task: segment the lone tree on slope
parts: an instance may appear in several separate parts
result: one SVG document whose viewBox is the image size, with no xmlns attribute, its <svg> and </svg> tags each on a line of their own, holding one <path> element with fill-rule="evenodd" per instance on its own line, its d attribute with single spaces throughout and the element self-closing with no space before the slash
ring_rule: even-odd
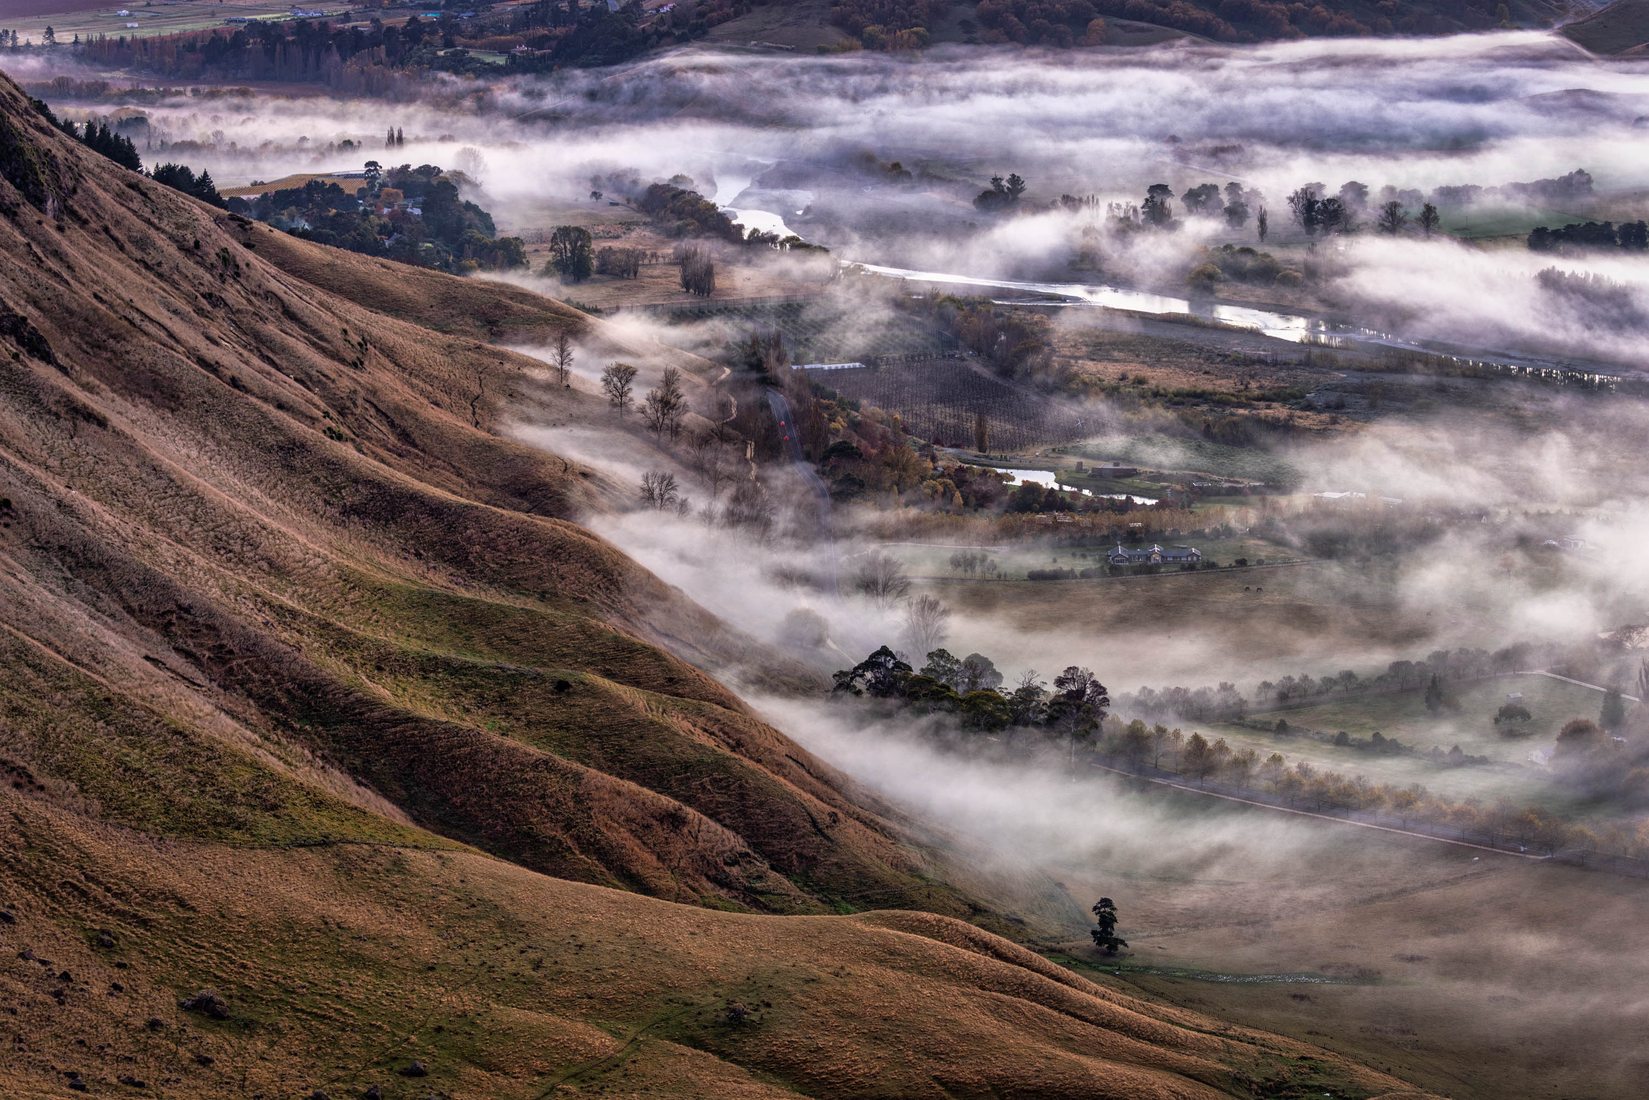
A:
<svg viewBox="0 0 1649 1100">
<path fill-rule="evenodd" d="M 1096 947 L 1109 957 L 1117 956 L 1119 947 L 1127 947 L 1127 941 L 1116 934 L 1117 912 L 1115 902 L 1108 897 L 1102 897 L 1092 908 L 1097 926 L 1090 931 Z"/>
</svg>

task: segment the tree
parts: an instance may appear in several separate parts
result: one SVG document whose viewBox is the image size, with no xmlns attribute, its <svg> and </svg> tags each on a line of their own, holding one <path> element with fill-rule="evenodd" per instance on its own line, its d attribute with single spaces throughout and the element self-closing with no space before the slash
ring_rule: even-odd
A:
<svg viewBox="0 0 1649 1100">
<path fill-rule="evenodd" d="M 719 497 L 721 490 L 732 477 L 733 473 L 726 452 L 713 434 L 705 433 L 693 437 L 689 442 L 690 465 L 710 493 L 712 501 Z"/>
<path fill-rule="evenodd" d="M 1074 759 L 1077 741 L 1089 739 L 1100 729 L 1110 702 L 1108 691 L 1089 670 L 1070 665 L 1055 678 L 1052 695 L 1047 706 L 1047 719 L 1050 725 L 1064 733 L 1068 739 L 1072 764 Z"/>
<path fill-rule="evenodd" d="M 906 604 L 905 613 L 904 632 L 914 651 L 925 652 L 938 649 L 948 634 L 948 623 L 951 615 L 950 609 L 934 596 L 924 594 L 911 600 Z"/>
<path fill-rule="evenodd" d="M 1369 187 L 1357 181 L 1351 181 L 1344 184 L 1339 190 L 1338 197 L 1345 208 L 1350 214 L 1355 215 L 1362 212 L 1366 209 L 1369 195 Z"/>
<path fill-rule="evenodd" d="M 633 384 L 638 369 L 631 365 L 615 362 L 604 369 L 601 376 L 601 385 L 612 406 L 622 415 L 632 403 Z"/>
<path fill-rule="evenodd" d="M 983 410 L 976 411 L 974 426 L 974 440 L 976 447 L 976 453 L 983 455 L 988 453 L 990 435 L 988 418 Z"/>
<path fill-rule="evenodd" d="M 1356 227 L 1353 213 L 1339 197 L 1329 197 L 1321 200 L 1318 205 L 1318 222 L 1324 234 L 1336 233 L 1348 234 L 1354 231 Z"/>
<path fill-rule="evenodd" d="M 1423 205 L 1418 221 L 1426 239 L 1430 240 L 1435 231 L 1440 227 L 1441 221 L 1440 213 L 1434 204 L 1428 202 Z"/>
<path fill-rule="evenodd" d="M 1091 930 L 1091 935 L 1096 946 L 1108 957 L 1116 957 L 1119 948 L 1128 946 L 1127 941 L 1116 934 L 1116 927 L 1118 915 L 1115 902 L 1108 897 L 1102 897 L 1092 908 L 1097 926 Z"/>
<path fill-rule="evenodd" d="M 56 44 L 56 33 L 52 25 L 47 25 L 44 30 L 43 39 L 43 44 L 47 46 L 52 46 Z"/>
<path fill-rule="evenodd" d="M 946 649 L 935 648 L 927 653 L 927 662 L 920 671 L 920 675 L 927 677 L 954 690 L 961 691 L 962 662 Z"/>
<path fill-rule="evenodd" d="M 1220 212 L 1220 187 L 1213 183 L 1205 183 L 1186 190 L 1181 197 L 1187 212 L 1200 215 L 1210 215 Z"/>
<path fill-rule="evenodd" d="M 1382 205 L 1376 220 L 1376 228 L 1379 233 L 1389 236 L 1395 236 L 1401 233 L 1409 221 L 1409 214 L 1403 204 L 1397 200 L 1389 200 Z"/>
<path fill-rule="evenodd" d="M 571 338 L 567 330 L 564 328 L 559 330 L 552 346 L 552 359 L 557 375 L 558 381 L 564 386 L 570 386 L 570 373 L 574 358 L 574 350 Z"/>
<path fill-rule="evenodd" d="M 1149 186 L 1146 197 L 1141 205 L 1141 213 L 1145 222 L 1153 227 L 1164 228 L 1173 222 L 1173 214 L 1171 201 L 1174 196 L 1172 189 L 1167 184 L 1158 183 Z"/>
<path fill-rule="evenodd" d="M 647 506 L 660 511 L 674 507 L 680 499 L 679 486 L 674 474 L 664 471 L 654 471 L 644 472 L 641 483 L 641 498 Z"/>
<path fill-rule="evenodd" d="M 643 407 L 643 415 L 648 426 L 657 436 L 668 432 L 672 440 L 678 436 L 681 422 L 686 410 L 686 400 L 681 387 L 679 368 L 665 367 L 659 384 L 647 393 Z"/>
<path fill-rule="evenodd" d="M 1007 696 L 1011 722 L 1018 726 L 1034 725 L 1043 715 L 1047 691 L 1034 669 L 1027 669 L 1021 675 L 1014 690 Z"/>
<path fill-rule="evenodd" d="M 1256 229 L 1259 242 L 1263 244 L 1267 238 L 1268 232 L 1268 213 L 1265 207 L 1261 206 L 1256 216 Z"/>
<path fill-rule="evenodd" d="M 1527 708 L 1516 702 L 1507 702 L 1497 709 L 1493 719 L 1494 728 L 1501 736 L 1510 738 L 1528 736 L 1531 732 L 1532 714 Z"/>
<path fill-rule="evenodd" d="M 1308 238 L 1314 239 L 1323 225 L 1322 217 L 1324 201 L 1314 185 L 1306 185 L 1297 189 L 1288 196 L 1287 201 L 1294 220 L 1306 234 Z"/>
<path fill-rule="evenodd" d="M 1434 714 L 1439 712 L 1445 704 L 1445 695 L 1440 677 L 1434 672 L 1428 680 L 1425 690 L 1423 700 L 1427 711 Z"/>
<path fill-rule="evenodd" d="M 965 694 L 978 691 L 993 691 L 1002 685 L 1003 677 L 989 658 L 977 653 L 972 653 L 963 658 L 960 665 L 958 690 Z"/>
<path fill-rule="evenodd" d="M 910 588 L 910 582 L 903 566 L 898 559 L 883 551 L 876 550 L 868 553 L 855 569 L 851 581 L 854 590 L 869 597 L 881 608 L 888 608 L 906 596 Z"/>
<path fill-rule="evenodd" d="M 1574 719 L 1565 724 L 1558 734 L 1554 748 L 1554 756 L 1561 758 L 1575 758 L 1585 756 L 1595 751 L 1603 745 L 1605 737 L 1598 724 L 1586 719 Z"/>
<path fill-rule="evenodd" d="M 714 261 L 709 252 L 701 246 L 693 245 L 682 249 L 677 256 L 680 269 L 680 284 L 687 293 L 707 298 L 713 294 L 716 286 Z"/>
<path fill-rule="evenodd" d="M 1005 209 L 1018 203 L 1027 186 L 1027 182 L 1015 172 L 1004 178 L 1000 176 L 991 177 L 989 189 L 980 193 L 974 200 L 974 206 L 983 211 L 996 211 Z"/>
<path fill-rule="evenodd" d="M 1610 687 L 1605 693 L 1600 712 L 1599 724 L 1604 730 L 1612 733 L 1617 730 L 1624 724 L 1626 712 L 1622 694 L 1618 688 Z"/>
<path fill-rule="evenodd" d="M 805 650 L 822 648 L 829 643 L 829 623 L 820 613 L 810 608 L 798 607 L 787 613 L 779 629 L 779 640 L 788 647 Z"/>
<path fill-rule="evenodd" d="M 550 241 L 553 268 L 564 277 L 576 282 L 589 278 L 594 270 L 592 237 L 588 230 L 578 226 L 560 226 L 553 231 Z"/>
<path fill-rule="evenodd" d="M 198 176 L 187 166 L 168 162 L 153 169 L 150 174 L 155 181 L 220 208 L 225 208 L 227 204 L 218 191 L 208 172 L 204 171 Z"/>
<path fill-rule="evenodd" d="M 901 660 L 888 646 L 882 646 L 854 668 L 833 673 L 833 691 L 857 696 L 868 695 L 874 698 L 890 698 L 898 694 L 904 683 L 912 674 L 911 665 Z"/>
</svg>

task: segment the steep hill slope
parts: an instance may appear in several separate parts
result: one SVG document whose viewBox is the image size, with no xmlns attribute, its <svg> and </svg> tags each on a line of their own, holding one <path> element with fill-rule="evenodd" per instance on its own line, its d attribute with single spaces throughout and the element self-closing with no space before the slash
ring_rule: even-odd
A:
<svg viewBox="0 0 1649 1100">
<path fill-rule="evenodd" d="M 488 428 L 533 364 L 482 342 L 455 309 L 435 332 L 405 318 L 478 288 L 252 232 L 73 144 L 0 78 L 0 723 L 0 1095 L 349 1096 L 378 1081 L 389 1096 L 703 1095 L 1254 1095 L 1305 1084 L 1363 1095 L 1399 1086 L 1315 1051 L 1113 996 L 946 914 L 993 918 L 934 877 L 906 827 L 750 713 L 717 682 L 658 646 L 723 661 L 747 644 L 571 520 L 601 499 L 589 470 L 503 440 Z M 501 327 L 591 323 L 561 306 L 502 291 Z M 780 916 L 874 906 L 921 907 L 942 915 Z M 590 398 L 554 390 L 548 416 L 591 417 Z"/>
<path fill-rule="evenodd" d="M 590 472 L 493 436 L 489 418 L 532 364 L 474 340 L 443 337 L 316 290 L 222 231 L 206 209 L 60 139 L 10 91 L 0 153 L 9 167 L 0 240 L 13 262 L 0 272 L 0 322 L 12 339 L 0 389 L 0 475 L 5 645 L 63 659 L 39 672 L 95 679 L 123 721 L 142 704 L 172 719 L 186 705 L 217 729 L 179 733 L 232 738 L 375 808 L 386 798 L 409 820 L 553 874 L 760 909 L 814 910 L 865 891 L 907 901 L 923 867 L 875 815 L 844 798 L 832 777 L 700 673 L 646 644 L 645 635 L 724 655 L 742 643 L 565 517 L 596 499 Z M 11 733 L 6 753 L 133 825 L 154 824 L 128 804 L 134 780 L 51 755 L 46 734 Z M 367 288 L 384 275 L 374 262 L 327 250 L 328 276 Z M 28 692 L 40 729 L 60 721 L 51 692 Z M 321 250 L 283 240 L 266 245 L 291 267 Z M 557 391 L 560 417 L 592 414 L 578 393 Z M 579 318 L 540 299 L 540 324 Z M 459 295 L 512 293 L 445 280 Z M 296 840 L 310 827 L 296 817 L 286 827 Z M 425 285 L 409 273 L 396 292 Z"/>
</svg>

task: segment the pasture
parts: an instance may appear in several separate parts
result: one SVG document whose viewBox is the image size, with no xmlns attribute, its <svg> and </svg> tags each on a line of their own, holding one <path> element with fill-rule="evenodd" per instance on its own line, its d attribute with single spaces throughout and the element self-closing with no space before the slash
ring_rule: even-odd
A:
<svg viewBox="0 0 1649 1100">
<path fill-rule="evenodd" d="M 17 30 L 21 37 L 42 43 L 47 25 L 52 26 L 60 42 L 69 43 L 76 34 L 83 38 L 100 36 L 145 36 L 226 27 L 230 18 L 265 20 L 290 19 L 294 4 L 262 0 L 133 0 L 129 3 L 111 2 L 91 3 L 84 0 L 17 0 L 17 4 L 8 4 L 6 25 Z M 348 5 L 336 3 L 299 5 L 309 9 L 338 15 L 349 10 Z"/>
<path fill-rule="evenodd" d="M 1645 881 L 1321 822 L 1281 823 L 1271 849 L 1230 848 L 1222 859 L 1163 846 L 1149 862 L 1106 856 L 1058 871 L 1075 898 L 1088 901 L 1103 894 L 1116 898 L 1130 949 L 1114 964 L 1097 960 L 1089 947 L 1072 945 L 1067 957 L 1085 974 L 1121 990 L 1312 1041 L 1458 1100 L 1518 1097 L 1641 1096 L 1649 1084 L 1649 1062 L 1638 1039 L 1649 1024 L 1649 1006 L 1634 992 L 1649 980 L 1649 927 L 1639 917 L 1649 895 Z M 1198 807 L 1196 795 L 1163 792 L 1213 836 L 1220 833 L 1222 817 Z M 1266 974 L 1293 980 L 1255 980 Z"/>
<path fill-rule="evenodd" d="M 858 369 L 821 372 L 816 381 L 847 398 L 900 415 L 909 433 L 944 446 L 975 446 L 976 421 L 984 417 L 990 453 L 1015 453 L 1083 438 L 1100 429 L 1099 420 L 1076 409 L 1063 407 L 1046 395 L 997 377 L 974 361 L 957 358 L 933 358 Z"/>
</svg>

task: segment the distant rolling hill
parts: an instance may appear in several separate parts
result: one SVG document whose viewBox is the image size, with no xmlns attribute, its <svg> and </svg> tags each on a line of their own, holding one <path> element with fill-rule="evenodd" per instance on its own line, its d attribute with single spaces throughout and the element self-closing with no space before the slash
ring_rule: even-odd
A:
<svg viewBox="0 0 1649 1100">
<path fill-rule="evenodd" d="M 53 129 L 10 82 L 0 78 L 0 827 L 0 1095 L 217 1097 L 882 1096 L 1173 1097 L 1399 1093 L 1402 1084 L 1320 1050 L 1108 992 L 960 919 L 1009 926 L 939 877 L 914 824 L 871 802 L 664 645 L 707 661 L 736 659 L 749 644 L 576 523 L 608 496 L 593 472 L 496 435 L 499 408 L 528 388 L 528 363 L 489 339 L 597 323 L 543 297 L 329 251 L 226 216 L 105 161 Z M 571 422 L 602 414 L 595 399 L 560 389 L 539 396 L 545 416 Z"/>
<path fill-rule="evenodd" d="M 1567 24 L 1562 30 L 1565 35 L 1591 52 L 1601 54 L 1642 53 L 1649 50 L 1649 0 L 1616 0 L 1616 2 L 1590 16 Z"/>
</svg>

